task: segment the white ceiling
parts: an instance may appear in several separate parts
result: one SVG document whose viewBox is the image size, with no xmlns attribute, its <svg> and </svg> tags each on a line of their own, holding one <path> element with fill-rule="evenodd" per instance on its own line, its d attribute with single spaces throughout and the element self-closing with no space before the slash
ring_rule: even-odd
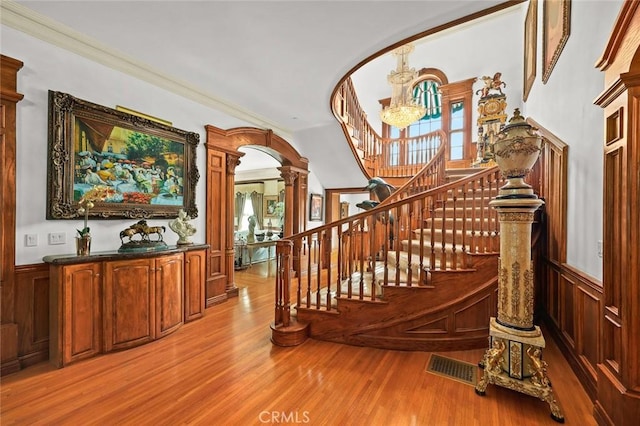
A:
<svg viewBox="0 0 640 426">
<path fill-rule="evenodd" d="M 87 43 L 106 46 L 123 60 L 138 64 L 164 78 L 184 83 L 206 98 L 214 100 L 224 107 L 225 112 L 261 127 L 267 127 L 286 135 L 336 122 L 329 108 L 330 96 L 337 83 L 359 62 L 398 41 L 461 17 L 503 3 L 499 0 L 347 1 L 210 1 L 125 1 L 107 0 L 61 1 L 19 1 L 17 6 L 29 7 L 40 18 L 45 17 L 78 33 L 75 37 Z M 385 97 L 389 95 L 385 81 L 379 79 L 371 84 Z M 4 6 L 14 2 L 3 0 Z"/>
</svg>

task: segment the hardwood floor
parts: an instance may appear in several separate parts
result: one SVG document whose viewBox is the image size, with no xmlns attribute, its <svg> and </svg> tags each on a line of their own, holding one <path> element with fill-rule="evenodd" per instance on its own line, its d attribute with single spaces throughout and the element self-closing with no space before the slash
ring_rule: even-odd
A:
<svg viewBox="0 0 640 426">
<path fill-rule="evenodd" d="M 2 378 L 0 394 L 0 421 L 3 426 L 44 424 L 67 425 L 175 425 L 179 424 L 256 425 L 273 423 L 323 425 L 553 425 L 547 404 L 534 398 L 491 385 L 485 397 L 476 396 L 472 386 L 425 372 L 430 353 L 380 350 L 309 340 L 295 348 L 274 347 L 270 342 L 269 324 L 273 317 L 273 279 L 266 279 L 266 264 L 262 263 L 236 275 L 239 297 L 208 309 L 204 318 L 184 326 L 173 334 L 144 346 L 91 359 L 59 369 L 43 363 Z M 547 337 L 546 359 L 556 395 L 569 425 L 595 425 L 591 402 L 554 343 Z M 443 355 L 474 363 L 480 360 L 484 350 L 449 352 Z"/>
</svg>

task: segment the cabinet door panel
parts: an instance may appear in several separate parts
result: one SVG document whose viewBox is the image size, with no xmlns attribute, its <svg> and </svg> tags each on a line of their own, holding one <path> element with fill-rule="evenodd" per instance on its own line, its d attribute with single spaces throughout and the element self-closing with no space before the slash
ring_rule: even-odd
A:
<svg viewBox="0 0 640 426">
<path fill-rule="evenodd" d="M 185 322 L 194 320 L 203 316 L 205 307 L 205 261 L 206 251 L 193 251 L 186 253 L 185 278 L 184 290 L 185 292 Z"/>
<path fill-rule="evenodd" d="M 155 295 L 153 259 L 141 259 L 109 262 L 105 262 L 105 342 L 106 350 L 121 349 L 139 345 L 155 339 L 155 312 L 153 304 Z"/>
<path fill-rule="evenodd" d="M 100 321 L 101 317 L 100 304 L 100 264 L 90 263 L 70 266 L 64 268 L 64 287 L 63 294 L 64 306 L 63 310 L 64 334 L 63 340 L 64 364 L 81 359 L 93 356 L 100 352 L 100 334 L 101 326 Z"/>
<path fill-rule="evenodd" d="M 163 257 L 156 260 L 156 338 L 161 337 L 173 331 L 183 323 L 183 256 L 180 254 L 176 255 Z"/>
</svg>

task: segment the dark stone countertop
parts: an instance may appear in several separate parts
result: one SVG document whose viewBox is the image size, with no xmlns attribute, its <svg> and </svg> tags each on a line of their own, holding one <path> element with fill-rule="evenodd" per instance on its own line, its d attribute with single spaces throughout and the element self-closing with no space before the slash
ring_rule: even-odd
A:
<svg viewBox="0 0 640 426">
<path fill-rule="evenodd" d="M 164 249 L 159 250 L 136 252 L 120 252 L 116 250 L 109 251 L 95 252 L 87 256 L 79 256 L 75 254 L 57 255 L 50 255 L 42 257 L 44 262 L 54 265 L 67 265 L 83 263 L 107 261 L 157 257 L 162 255 L 166 255 L 197 250 L 204 250 L 209 248 L 209 244 L 194 244 L 184 245 L 171 245 Z"/>
</svg>

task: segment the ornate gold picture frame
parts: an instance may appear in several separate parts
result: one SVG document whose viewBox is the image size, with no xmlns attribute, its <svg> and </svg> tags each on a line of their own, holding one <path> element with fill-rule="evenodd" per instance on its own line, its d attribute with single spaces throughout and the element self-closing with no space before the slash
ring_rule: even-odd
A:
<svg viewBox="0 0 640 426">
<path fill-rule="evenodd" d="M 524 58 L 523 101 L 526 101 L 536 77 L 537 59 L 537 24 L 538 4 L 537 0 L 530 0 L 525 20 L 524 31 Z"/>
<path fill-rule="evenodd" d="M 543 65 L 543 73 L 542 77 L 543 83 L 547 82 L 556 63 L 568 39 L 570 32 L 570 14 L 571 0 L 544 0 L 543 7 L 543 57 L 542 61 Z"/>
<path fill-rule="evenodd" d="M 183 209 L 191 218 L 196 217 L 195 190 L 199 175 L 196 165 L 196 147 L 199 142 L 199 134 L 176 129 L 161 123 L 82 100 L 61 92 L 49 91 L 49 115 L 47 219 L 70 219 L 78 217 L 78 201 L 92 189 L 106 189 L 107 198 L 97 200 L 89 215 L 96 218 L 166 218 L 177 217 L 179 209 Z"/>
<path fill-rule="evenodd" d="M 278 201 L 278 196 L 276 195 L 270 196 L 272 195 L 264 195 L 263 198 L 263 216 L 266 218 L 273 218 L 277 217 L 276 213 L 276 209 Z"/>
</svg>

